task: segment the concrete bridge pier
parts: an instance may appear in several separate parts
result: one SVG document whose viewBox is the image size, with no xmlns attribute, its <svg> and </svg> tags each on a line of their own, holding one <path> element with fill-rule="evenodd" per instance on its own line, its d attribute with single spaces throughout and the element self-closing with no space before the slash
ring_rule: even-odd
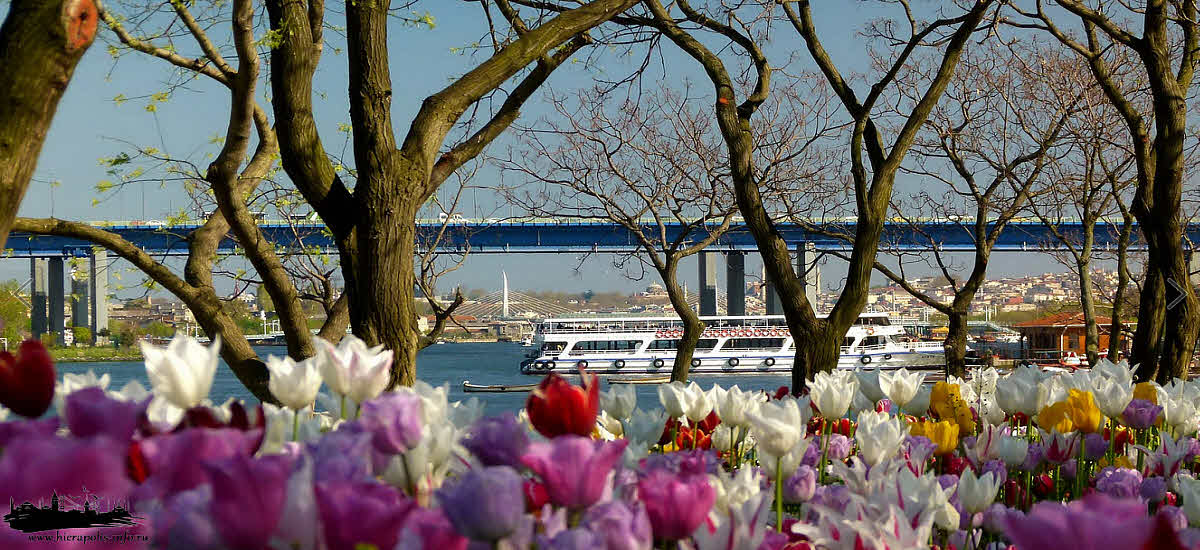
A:
<svg viewBox="0 0 1200 550">
<path fill-rule="evenodd" d="M 745 253 L 738 251 L 730 251 L 725 253 L 726 259 L 726 283 L 727 315 L 734 316 L 741 316 L 746 314 L 745 303 Z"/>
<path fill-rule="evenodd" d="M 48 316 L 49 324 L 48 331 L 54 334 L 58 345 L 64 345 L 63 334 L 65 327 L 65 291 L 64 284 L 65 272 L 64 259 L 60 256 L 48 258 Z"/>
<path fill-rule="evenodd" d="M 701 252 L 698 259 L 699 271 L 699 316 L 713 316 L 717 314 L 717 261 L 718 253 L 712 252 Z"/>
<path fill-rule="evenodd" d="M 47 258 L 31 258 L 31 281 L 30 285 L 31 307 L 31 331 L 34 339 L 39 339 L 43 333 L 48 332 L 48 310 L 47 306 L 48 262 Z"/>
<path fill-rule="evenodd" d="M 803 242 L 797 246 L 795 271 L 799 277 L 807 299 L 818 315 L 824 313 L 818 308 L 817 301 L 820 291 L 820 269 L 816 262 L 817 252 L 813 243 Z M 780 298 L 775 287 L 768 278 L 764 268 L 763 277 L 765 288 L 765 296 L 766 314 L 771 315 L 782 315 L 783 311 Z"/>
<path fill-rule="evenodd" d="M 88 295 L 89 311 L 88 319 L 94 343 L 101 330 L 107 331 L 109 322 L 107 302 L 108 280 L 108 272 L 109 262 L 106 249 L 95 247 L 89 259 Z"/>
<path fill-rule="evenodd" d="M 90 329 L 88 307 L 89 303 L 88 296 L 88 281 L 79 274 L 72 273 L 70 295 L 71 327 L 76 328 L 81 327 Z"/>
</svg>

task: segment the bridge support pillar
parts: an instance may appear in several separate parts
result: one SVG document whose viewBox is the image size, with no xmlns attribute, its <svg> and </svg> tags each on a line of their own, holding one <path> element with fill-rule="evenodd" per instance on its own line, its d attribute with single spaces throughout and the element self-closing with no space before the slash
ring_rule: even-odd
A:
<svg viewBox="0 0 1200 550">
<path fill-rule="evenodd" d="M 70 295 L 71 325 L 72 328 L 84 327 L 90 330 L 88 310 L 88 285 L 88 281 L 80 275 L 73 273 L 70 279 L 71 283 Z"/>
<path fill-rule="evenodd" d="M 49 332 L 55 335 L 57 345 L 64 345 L 63 333 L 65 329 L 65 290 L 64 286 L 65 272 L 64 259 L 60 257 L 53 257 L 48 259 L 48 306 Z"/>
<path fill-rule="evenodd" d="M 38 339 L 48 331 L 47 288 L 48 262 L 47 258 L 31 258 L 31 281 L 30 286 L 31 308 L 31 331 L 33 339 Z"/>
<path fill-rule="evenodd" d="M 107 258 L 107 250 L 99 247 L 93 249 L 89 262 L 88 296 L 89 304 L 89 324 L 94 342 L 103 330 L 107 335 L 108 325 L 108 307 L 107 303 L 108 279 L 108 272 L 109 262 Z"/>
<path fill-rule="evenodd" d="M 717 252 L 700 252 L 699 257 L 699 316 L 715 316 L 717 307 Z"/>
<path fill-rule="evenodd" d="M 726 252 L 726 279 L 727 315 L 734 316 L 741 316 L 746 314 L 745 305 L 745 253 L 738 251 Z"/>
<path fill-rule="evenodd" d="M 817 255 L 814 243 L 800 243 L 797 250 L 796 267 L 797 276 L 799 277 L 807 299 L 814 311 L 820 314 L 817 303 L 820 292 L 820 269 L 816 262 Z"/>
<path fill-rule="evenodd" d="M 765 268 L 763 270 L 762 277 L 764 288 L 764 296 L 763 298 L 767 315 L 778 315 L 783 314 L 783 311 L 780 297 L 774 284 L 770 279 Z"/>
</svg>

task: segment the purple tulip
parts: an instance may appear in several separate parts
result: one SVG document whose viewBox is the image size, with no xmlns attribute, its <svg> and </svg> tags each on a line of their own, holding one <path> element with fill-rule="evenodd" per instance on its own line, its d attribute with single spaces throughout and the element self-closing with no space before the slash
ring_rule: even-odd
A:
<svg viewBox="0 0 1200 550">
<path fill-rule="evenodd" d="M 944 489 L 955 486 L 959 480 L 959 476 L 952 474 L 944 474 L 939 476 L 938 476 L 937 480 L 940 487 Z"/>
<path fill-rule="evenodd" d="M 1196 528 L 1185 528 L 1177 533 L 1179 541 L 1181 544 L 1182 548 L 1194 549 L 1200 546 L 1200 529 Z"/>
<path fill-rule="evenodd" d="M 140 446 L 149 471 L 149 476 L 134 492 L 134 500 L 159 498 L 209 483 L 209 474 L 203 465 L 206 461 L 217 461 L 238 456 L 248 456 L 253 453 L 261 436 L 257 430 L 245 432 L 231 428 L 216 429 L 192 428 L 176 433 L 158 436 L 141 441 Z"/>
<path fill-rule="evenodd" d="M 1155 424 L 1163 411 L 1163 407 L 1159 406 L 1148 400 L 1140 399 L 1133 399 L 1122 413 L 1122 417 L 1126 425 L 1130 428 L 1140 430 L 1147 429 Z"/>
<path fill-rule="evenodd" d="M 818 441 L 808 446 L 801 461 L 801 465 L 805 465 L 816 468 L 820 459 L 821 449 Z"/>
<path fill-rule="evenodd" d="M 438 490 L 437 497 L 444 513 L 459 533 L 471 539 L 483 541 L 496 541 L 506 537 L 516 530 L 524 512 L 524 495 L 522 489 L 523 480 L 516 470 L 508 466 L 494 466 L 470 470 L 455 483 Z"/>
<path fill-rule="evenodd" d="M 1160 502 L 1165 498 L 1167 490 L 1167 481 L 1161 477 L 1149 477 L 1144 479 L 1139 489 L 1139 495 L 1149 503 L 1156 503 Z"/>
<path fill-rule="evenodd" d="M 828 460 L 842 461 L 848 458 L 852 447 L 852 441 L 847 437 L 840 434 L 829 434 Z"/>
<path fill-rule="evenodd" d="M 1044 501 L 1035 504 L 1028 515 L 1022 518 L 1010 517 L 1006 521 L 1005 532 L 1013 544 L 1022 550 L 1055 550 L 1063 548 L 1064 541 L 1071 541 L 1071 547 L 1080 550 L 1126 548 L 1143 548 L 1153 532 L 1154 521 L 1146 515 L 1145 505 L 1139 500 L 1115 499 L 1096 492 L 1068 504 Z"/>
<path fill-rule="evenodd" d="M 652 454 L 640 460 L 639 465 L 644 473 L 651 470 L 660 469 L 683 475 L 716 474 L 721 462 L 712 451 L 698 449 L 659 454 Z"/>
<path fill-rule="evenodd" d="M 1007 468 L 1004 462 L 998 459 L 994 459 L 983 464 L 979 474 L 981 476 L 991 472 L 996 480 L 1002 485 L 1007 479 Z"/>
<path fill-rule="evenodd" d="M 441 510 L 417 507 L 409 515 L 404 526 L 397 549 L 408 550 L 466 550 L 469 540 L 456 532 L 453 526 Z"/>
<path fill-rule="evenodd" d="M 638 482 L 639 499 L 644 502 L 655 539 L 678 540 L 689 537 L 705 519 L 715 500 L 716 495 L 706 476 L 694 475 L 678 476 L 662 470 L 654 470 Z"/>
<path fill-rule="evenodd" d="M 314 461 L 314 477 L 317 482 L 336 481 L 366 481 L 370 479 L 373 469 L 371 458 L 372 437 L 354 425 L 345 425 L 323 436 L 317 441 L 306 445 Z"/>
<path fill-rule="evenodd" d="M 172 495 L 165 500 L 162 507 L 151 514 L 151 524 L 153 528 L 154 540 L 164 548 L 188 548 L 201 549 L 221 547 L 219 534 L 210 513 L 210 505 L 212 500 L 210 487 L 206 485 L 197 488 L 184 491 Z"/>
<path fill-rule="evenodd" d="M 1180 508 L 1175 506 L 1167 505 L 1158 509 L 1157 515 L 1164 517 L 1173 530 L 1177 532 L 1181 531 L 1187 528 L 1189 524 L 1188 519 L 1184 511 Z"/>
<path fill-rule="evenodd" d="M 517 468 L 521 466 L 521 458 L 530 443 L 527 432 L 519 423 L 514 414 L 482 418 L 475 422 L 468 435 L 461 443 L 469 451 L 485 466 L 498 466 L 503 465 Z"/>
<path fill-rule="evenodd" d="M 937 445 L 932 442 L 929 438 L 922 436 L 907 436 L 901 448 L 901 456 L 905 457 L 909 470 L 918 476 L 923 474 L 929 462 L 929 459 L 937 449 Z M 810 450 L 814 447 L 810 444 Z"/>
<path fill-rule="evenodd" d="M 1045 459 L 1045 448 L 1043 444 L 1039 442 L 1033 442 L 1028 445 L 1028 449 L 1026 457 L 1021 467 L 1021 470 L 1031 472 L 1035 471 L 1042 463 Z"/>
<path fill-rule="evenodd" d="M 603 495 L 614 466 L 621 457 L 628 441 L 623 439 L 610 442 L 596 441 L 580 436 L 564 435 L 555 438 L 548 443 L 531 443 L 521 462 L 540 478 L 552 503 L 573 510 L 581 510 L 599 501 Z"/>
<path fill-rule="evenodd" d="M 206 463 L 212 487 L 211 515 L 226 546 L 234 550 L 260 550 L 265 547 L 277 525 L 287 497 L 287 484 L 293 460 L 289 457 L 271 456 L 255 459 L 240 454 L 228 459 Z"/>
<path fill-rule="evenodd" d="M 582 525 L 592 531 L 603 536 L 603 546 L 596 546 L 605 550 L 638 550 L 650 548 L 653 543 L 653 531 L 644 507 L 638 502 L 628 503 L 615 500 L 595 505 L 588 509 L 583 518 Z"/>
<path fill-rule="evenodd" d="M 67 424 L 72 434 L 78 437 L 88 437 L 100 434 L 106 435 L 120 442 L 130 441 L 150 401 L 146 399 L 140 403 L 116 400 L 108 397 L 104 391 L 97 387 L 87 387 L 71 393 L 66 397 L 65 414 Z"/>
<path fill-rule="evenodd" d="M 372 442 L 376 450 L 382 453 L 394 455 L 408 451 L 419 443 L 422 431 L 421 418 L 422 405 L 419 398 L 412 394 L 389 392 L 362 404 L 358 421 L 364 429 L 372 435 Z"/>
<path fill-rule="evenodd" d="M 56 493 L 62 495 L 78 495 L 84 492 L 117 503 L 125 504 L 132 486 L 127 476 L 125 459 L 127 447 L 105 437 L 79 439 L 50 436 L 35 436 L 10 441 L 0 454 L 0 501 L 5 503 L 44 502 Z"/>
<path fill-rule="evenodd" d="M 48 437 L 56 435 L 60 425 L 60 420 L 57 416 L 36 420 L 28 420 L 22 419 L 0 423 L 0 449 L 7 447 L 10 442 L 27 438 Z"/>
<path fill-rule="evenodd" d="M 604 547 L 605 537 L 584 528 L 574 528 L 560 532 L 551 538 L 539 535 L 537 548 L 549 550 L 592 550 Z"/>
<path fill-rule="evenodd" d="M 1114 498 L 1139 498 L 1144 477 L 1138 471 L 1126 468 L 1106 467 L 1097 474 L 1095 480 L 1095 490 Z"/>
<path fill-rule="evenodd" d="M 1075 479 L 1078 469 L 1077 459 L 1071 459 L 1061 464 L 1060 471 L 1061 475 L 1066 479 Z"/>
<path fill-rule="evenodd" d="M 1004 531 L 1004 526 L 1008 518 L 1015 515 L 1019 517 L 1024 515 L 1020 510 L 1007 508 L 1003 503 L 994 503 L 988 509 L 983 512 L 982 525 L 988 532 L 1001 535 Z"/>
<path fill-rule="evenodd" d="M 275 536 L 281 545 L 288 548 L 318 548 L 320 539 L 320 523 L 314 488 L 313 462 L 310 456 L 300 452 L 291 456 L 294 462 L 293 471 L 287 481 L 286 498 L 275 532 Z"/>
<path fill-rule="evenodd" d="M 1104 439 L 1103 435 L 1097 432 L 1087 434 L 1084 438 L 1084 457 L 1088 460 L 1098 460 L 1105 455 L 1109 448 L 1109 442 Z"/>
<path fill-rule="evenodd" d="M 814 506 L 819 505 L 824 506 L 836 511 L 840 514 L 843 513 L 851 500 L 851 494 L 849 489 L 844 485 L 823 485 L 817 487 L 811 502 Z"/>
<path fill-rule="evenodd" d="M 372 482 L 331 481 L 316 483 L 315 494 L 326 544 L 331 550 L 356 548 L 359 544 L 371 544 L 380 549 L 394 549 L 405 519 L 417 505 L 392 487 Z"/>
<path fill-rule="evenodd" d="M 816 470 L 806 465 L 801 465 L 797 469 L 786 481 L 782 489 L 783 493 L 783 501 L 786 503 L 803 503 L 812 499 L 816 490 Z"/>
</svg>

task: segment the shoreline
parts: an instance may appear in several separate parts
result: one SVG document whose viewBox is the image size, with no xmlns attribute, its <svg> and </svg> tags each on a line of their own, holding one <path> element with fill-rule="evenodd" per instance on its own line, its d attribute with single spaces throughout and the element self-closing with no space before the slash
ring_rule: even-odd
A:
<svg viewBox="0 0 1200 550">
<path fill-rule="evenodd" d="M 140 361 L 144 358 L 139 349 L 116 349 L 109 347 L 83 347 L 81 348 L 52 348 L 48 350 L 55 363 L 104 362 Z"/>
</svg>

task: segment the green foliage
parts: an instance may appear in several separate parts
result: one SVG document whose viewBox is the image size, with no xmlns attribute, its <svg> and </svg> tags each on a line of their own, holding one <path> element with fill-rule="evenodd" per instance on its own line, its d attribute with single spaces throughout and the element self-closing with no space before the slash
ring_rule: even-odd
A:
<svg viewBox="0 0 1200 550">
<path fill-rule="evenodd" d="M 91 330 L 87 327 L 73 327 L 72 330 L 74 338 L 74 342 L 78 343 L 89 344 L 92 342 L 92 337 Z"/>
<path fill-rule="evenodd" d="M 30 315 L 29 309 L 19 296 L 20 283 L 15 280 L 10 280 L 0 284 L 0 322 L 3 326 L 2 333 L 4 338 L 8 338 L 9 342 L 21 341 L 23 333 L 29 331 Z"/>
<path fill-rule="evenodd" d="M 271 298 L 264 285 L 260 284 L 257 288 L 256 293 L 256 298 L 260 309 L 264 311 L 276 311 Z"/>
</svg>

